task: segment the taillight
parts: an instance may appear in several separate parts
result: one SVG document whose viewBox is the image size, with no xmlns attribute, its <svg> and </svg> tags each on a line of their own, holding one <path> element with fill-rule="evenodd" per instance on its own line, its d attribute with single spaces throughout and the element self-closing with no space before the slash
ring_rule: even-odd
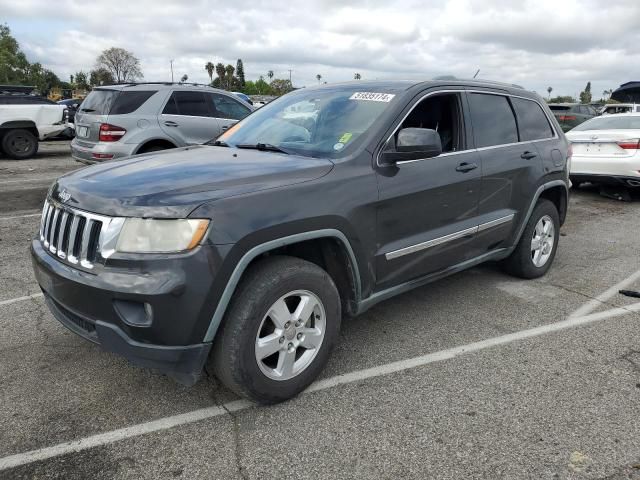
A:
<svg viewBox="0 0 640 480">
<path fill-rule="evenodd" d="M 101 124 L 99 130 L 99 141 L 108 142 L 114 142 L 119 140 L 126 134 L 126 130 L 121 127 L 116 126 L 109 124 Z"/>
<path fill-rule="evenodd" d="M 635 150 L 640 149 L 640 139 L 629 139 L 617 142 L 617 145 L 621 148 L 629 150 Z"/>
<path fill-rule="evenodd" d="M 571 115 L 559 115 L 559 120 L 562 121 L 572 121 L 576 120 L 576 117 Z"/>
</svg>

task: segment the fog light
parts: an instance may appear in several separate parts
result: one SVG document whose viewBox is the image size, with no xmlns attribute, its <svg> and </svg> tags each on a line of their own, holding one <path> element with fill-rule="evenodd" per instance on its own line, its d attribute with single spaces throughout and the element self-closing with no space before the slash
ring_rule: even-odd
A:
<svg viewBox="0 0 640 480">
<path fill-rule="evenodd" d="M 151 304 L 133 301 L 123 300 L 114 300 L 113 302 L 115 311 L 123 322 L 128 325 L 135 327 L 148 327 L 152 324 L 153 318 L 153 310 Z"/>
</svg>

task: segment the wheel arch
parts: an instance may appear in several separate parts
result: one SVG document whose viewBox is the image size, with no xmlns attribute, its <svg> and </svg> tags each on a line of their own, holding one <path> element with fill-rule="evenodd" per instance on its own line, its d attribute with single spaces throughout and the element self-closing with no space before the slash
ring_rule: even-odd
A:
<svg viewBox="0 0 640 480">
<path fill-rule="evenodd" d="M 565 221 L 568 204 L 568 188 L 566 182 L 562 180 L 554 180 L 541 185 L 537 190 L 526 214 L 520 226 L 513 245 L 512 249 L 518 244 L 531 215 L 540 198 L 548 199 L 554 203 L 558 209 L 561 226 Z"/>
<path fill-rule="evenodd" d="M 281 254 L 287 254 L 319 264 L 319 259 L 325 263 L 320 265 L 332 278 L 340 291 L 346 287 L 350 293 L 348 297 L 341 296 L 342 305 L 347 307 L 345 311 L 354 313 L 361 294 L 361 280 L 357 261 L 353 250 L 347 238 L 341 231 L 334 229 L 321 229 L 292 235 L 272 240 L 255 246 L 245 253 L 235 267 L 218 302 L 203 341 L 208 343 L 213 340 L 225 314 L 230 301 L 239 283 L 248 267 L 253 263 L 266 255 Z M 342 269 L 339 263 L 340 255 L 344 255 L 345 265 Z M 314 250 L 307 247 L 320 246 L 319 250 L 311 254 L 305 253 Z"/>
<path fill-rule="evenodd" d="M 153 146 L 165 146 L 169 148 L 178 148 L 175 143 L 165 138 L 154 138 L 146 140 L 137 147 L 134 154 L 144 153 L 142 152 L 147 148 Z"/>
<path fill-rule="evenodd" d="M 39 138 L 39 134 L 36 123 L 30 120 L 15 120 L 6 122 L 0 125 L 0 136 L 3 136 L 5 132 L 10 130 L 17 129 L 24 129 L 29 131 Z"/>
</svg>

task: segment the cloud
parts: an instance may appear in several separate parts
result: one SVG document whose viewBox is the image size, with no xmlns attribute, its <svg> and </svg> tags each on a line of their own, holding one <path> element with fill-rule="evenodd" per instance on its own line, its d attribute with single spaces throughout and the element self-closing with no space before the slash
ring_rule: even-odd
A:
<svg viewBox="0 0 640 480">
<path fill-rule="evenodd" d="M 480 77 L 516 83 L 542 93 L 551 85 L 555 94 L 576 94 L 591 80 L 595 94 L 634 78 L 640 55 L 636 47 L 640 42 L 637 20 L 640 16 L 640 3 L 636 0 L 531 0 L 449 0 L 445 2 L 357 0 L 346 2 L 336 0 L 314 1 L 293 4 L 285 0 L 185 1 L 113 0 L 107 2 L 28 0 L 0 0 L 0 10 L 31 60 L 43 63 L 64 78 L 78 70 L 89 70 L 100 51 L 111 46 L 125 47 L 139 57 L 147 80 L 166 80 L 170 78 L 169 60 L 173 59 L 176 79 L 186 72 L 192 81 L 209 81 L 203 65 L 208 61 L 234 63 L 238 57 L 243 59 L 247 78 L 256 78 L 272 69 L 279 78 L 288 78 L 290 68 L 296 86 L 315 84 L 317 72 L 328 82 L 350 80 L 357 71 L 366 79 L 404 78 L 425 79 L 444 74 L 470 77 L 480 68 Z"/>
</svg>

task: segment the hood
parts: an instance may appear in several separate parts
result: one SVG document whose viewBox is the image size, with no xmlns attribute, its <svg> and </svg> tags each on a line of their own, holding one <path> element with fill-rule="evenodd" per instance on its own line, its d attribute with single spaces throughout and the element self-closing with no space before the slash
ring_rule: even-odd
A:
<svg viewBox="0 0 640 480">
<path fill-rule="evenodd" d="M 206 146 L 196 146 L 146 154 L 119 161 L 111 161 L 81 169 L 59 178 L 52 187 L 51 197 L 59 201 L 67 200 L 64 204 L 91 212 L 114 216 L 130 216 L 176 218 L 184 217 L 201 204 L 227 197 L 295 184 L 320 178 L 331 171 L 333 163 L 328 160 L 253 150 Z"/>
</svg>

